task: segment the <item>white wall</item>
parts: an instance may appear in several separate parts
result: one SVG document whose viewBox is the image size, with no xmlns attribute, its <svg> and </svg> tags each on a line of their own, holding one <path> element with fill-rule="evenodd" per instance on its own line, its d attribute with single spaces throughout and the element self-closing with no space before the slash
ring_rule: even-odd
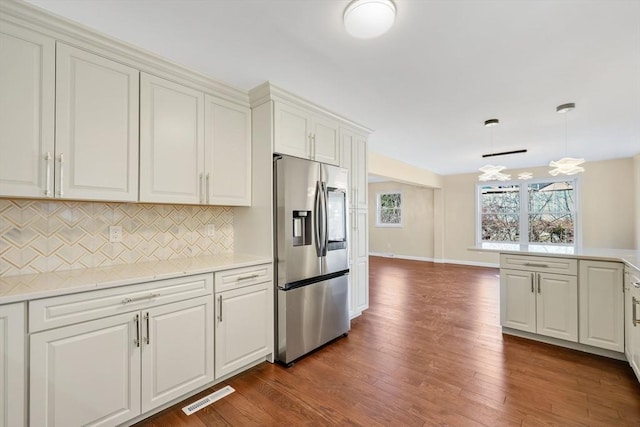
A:
<svg viewBox="0 0 640 427">
<path fill-rule="evenodd" d="M 633 158 L 634 164 L 634 172 L 635 178 L 634 182 L 635 204 L 635 215 L 636 237 L 636 249 L 640 250 L 640 153 Z"/>
<path fill-rule="evenodd" d="M 434 189 L 394 182 L 369 183 L 368 193 L 369 197 L 369 253 L 397 256 L 407 258 L 430 260 L 434 259 Z M 402 206 L 403 224 L 402 228 L 390 227 L 376 227 L 376 211 L 377 193 L 399 191 L 403 193 Z"/>
</svg>

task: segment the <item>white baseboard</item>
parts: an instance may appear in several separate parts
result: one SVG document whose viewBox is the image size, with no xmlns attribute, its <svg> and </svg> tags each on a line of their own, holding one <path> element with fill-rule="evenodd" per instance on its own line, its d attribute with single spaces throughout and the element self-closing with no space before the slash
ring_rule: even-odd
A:
<svg viewBox="0 0 640 427">
<path fill-rule="evenodd" d="M 370 257 L 371 256 L 375 256 L 389 258 L 394 258 L 419 261 L 434 262 L 433 258 L 413 256 L 409 255 L 404 255 L 391 253 L 387 253 L 369 252 Z"/>
<path fill-rule="evenodd" d="M 369 252 L 369 256 L 375 256 L 389 258 L 395 258 L 409 260 L 423 261 L 437 263 L 455 264 L 485 267 L 495 268 L 499 268 L 499 264 L 495 263 L 480 262 L 459 260 L 440 259 L 436 259 L 427 257 L 421 257 L 406 255 L 397 254 L 391 253 L 387 253 Z"/>
</svg>

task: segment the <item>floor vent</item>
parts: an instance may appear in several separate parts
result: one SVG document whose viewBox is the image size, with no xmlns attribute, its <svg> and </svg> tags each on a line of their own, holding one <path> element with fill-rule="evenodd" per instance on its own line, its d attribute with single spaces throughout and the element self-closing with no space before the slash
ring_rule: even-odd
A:
<svg viewBox="0 0 640 427">
<path fill-rule="evenodd" d="M 182 408 L 182 410 L 186 415 L 190 415 L 207 406 L 227 396 L 236 390 L 230 386 L 225 386 L 224 388 L 220 389 L 209 395 L 187 406 Z"/>
</svg>

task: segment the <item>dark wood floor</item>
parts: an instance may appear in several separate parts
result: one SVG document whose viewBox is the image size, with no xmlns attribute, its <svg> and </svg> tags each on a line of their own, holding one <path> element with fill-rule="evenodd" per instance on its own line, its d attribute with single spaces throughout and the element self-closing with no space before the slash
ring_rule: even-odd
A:
<svg viewBox="0 0 640 427">
<path fill-rule="evenodd" d="M 235 388 L 236 392 L 188 417 L 180 409 L 195 397 L 142 422 L 139 426 L 296 425 L 380 425 L 517 426 L 521 425 L 592 426 L 640 425 L 640 385 L 627 363 L 500 334 L 499 322 L 499 281 L 496 269 L 450 265 L 370 257 L 370 309 L 353 321 L 350 334 L 303 359 L 290 369 L 264 363 L 198 396 L 203 396 L 227 384 Z"/>
</svg>

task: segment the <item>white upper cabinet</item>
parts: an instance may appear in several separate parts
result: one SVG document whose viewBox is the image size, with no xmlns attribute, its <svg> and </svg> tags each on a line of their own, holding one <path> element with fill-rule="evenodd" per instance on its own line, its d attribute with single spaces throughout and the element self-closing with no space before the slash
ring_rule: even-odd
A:
<svg viewBox="0 0 640 427">
<path fill-rule="evenodd" d="M 367 140 L 366 136 L 361 135 L 350 130 L 343 128 L 341 130 L 342 153 L 341 166 L 349 169 L 350 181 L 350 207 L 353 209 L 367 209 L 368 203 L 368 169 Z"/>
<path fill-rule="evenodd" d="M 56 68 L 56 134 L 55 155 L 56 197 L 99 200 L 138 201 L 138 129 L 139 71 L 127 66 L 58 42 Z"/>
<path fill-rule="evenodd" d="M 54 39 L 3 21 L 0 24 L 0 154 L 0 196 L 35 197 L 52 196 L 52 187 L 53 161 L 47 159 L 47 154 L 53 159 L 54 151 L 55 43 Z"/>
<path fill-rule="evenodd" d="M 199 204 L 205 203 L 204 146 L 204 93 L 142 72 L 140 87 L 140 201 L 145 202 Z"/>
<path fill-rule="evenodd" d="M 250 108 L 209 95 L 205 95 L 205 160 L 206 204 L 236 206 L 251 206 L 251 112 Z"/>
<path fill-rule="evenodd" d="M 305 108 L 299 107 L 280 101 L 274 101 L 274 107 L 275 135 L 274 152 L 304 158 L 335 165 L 340 165 L 340 154 L 339 125 L 337 121 L 318 113 L 312 113 Z"/>
</svg>

